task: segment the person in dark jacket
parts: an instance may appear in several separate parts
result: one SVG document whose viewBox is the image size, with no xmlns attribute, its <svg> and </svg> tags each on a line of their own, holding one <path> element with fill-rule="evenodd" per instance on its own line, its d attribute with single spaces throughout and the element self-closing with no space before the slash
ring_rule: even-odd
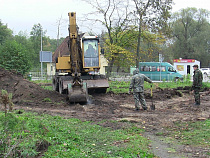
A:
<svg viewBox="0 0 210 158">
<path fill-rule="evenodd" d="M 133 74 L 134 76 L 132 77 L 129 89 L 129 95 L 131 92 L 133 88 L 133 92 L 135 101 L 135 107 L 137 111 L 141 108 L 140 107 L 139 102 L 140 102 L 144 110 L 147 110 L 147 107 L 146 102 L 144 96 L 144 81 L 146 81 L 150 83 L 152 83 L 152 82 L 148 77 L 143 74 L 139 73 L 139 70 L 137 69 L 135 70 L 134 70 Z"/>
<path fill-rule="evenodd" d="M 194 92 L 195 104 L 196 105 L 200 105 L 200 90 L 202 86 L 202 82 L 203 78 L 202 72 L 198 69 L 198 65 L 194 65 L 193 68 L 194 68 L 193 83 L 192 88 Z"/>
</svg>

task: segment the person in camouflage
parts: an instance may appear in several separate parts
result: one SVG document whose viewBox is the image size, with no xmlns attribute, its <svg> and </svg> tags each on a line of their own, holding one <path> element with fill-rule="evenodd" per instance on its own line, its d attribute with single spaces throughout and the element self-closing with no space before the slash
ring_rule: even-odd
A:
<svg viewBox="0 0 210 158">
<path fill-rule="evenodd" d="M 133 74 L 134 76 L 132 77 L 129 89 L 129 95 L 131 92 L 133 88 L 133 92 L 135 101 L 135 107 L 137 111 L 141 108 L 140 107 L 139 102 L 140 102 L 144 110 L 147 110 L 147 107 L 146 102 L 144 96 L 144 81 L 146 81 L 150 83 L 152 83 L 152 81 L 147 77 L 143 74 L 140 74 L 138 69 L 134 70 Z"/>
<path fill-rule="evenodd" d="M 192 88 L 194 92 L 195 104 L 196 105 L 200 105 L 200 90 L 202 86 L 202 82 L 203 78 L 202 72 L 198 69 L 198 65 L 194 65 L 193 68 L 194 68 L 193 83 Z"/>
</svg>

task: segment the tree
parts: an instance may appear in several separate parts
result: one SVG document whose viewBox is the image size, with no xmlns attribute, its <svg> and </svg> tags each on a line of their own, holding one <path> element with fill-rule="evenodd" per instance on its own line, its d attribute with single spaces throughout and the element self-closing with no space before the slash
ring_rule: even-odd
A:
<svg viewBox="0 0 210 158">
<path fill-rule="evenodd" d="M 201 61 L 202 66 L 208 66 L 210 61 L 209 62 L 210 56 L 210 25 L 207 18 L 210 14 L 210 12 L 204 9 L 188 8 L 184 9 L 183 9 L 179 12 L 174 13 L 172 19 L 171 26 L 173 30 L 173 37 L 172 50 L 175 58 L 184 58 L 186 59 L 193 58 Z"/>
<path fill-rule="evenodd" d="M 8 25 L 4 25 L 1 21 L 0 19 L 0 45 L 4 43 L 3 42 L 7 40 L 8 39 L 12 38 L 12 30 L 11 30 L 6 26 Z"/>
<path fill-rule="evenodd" d="M 171 7 L 172 3 L 172 0 L 133 0 L 136 9 L 134 11 L 134 16 L 136 17 L 138 28 L 137 50 L 136 66 L 138 69 L 139 65 L 140 54 L 141 40 L 141 36 L 143 27 L 150 27 L 151 31 L 156 31 L 160 32 L 165 33 L 167 34 L 168 30 L 167 22 L 170 16 L 170 15 L 169 11 L 173 8 Z"/>
<path fill-rule="evenodd" d="M 37 24 L 37 25 L 35 24 L 32 29 L 30 33 L 30 39 L 33 44 L 33 48 L 34 52 L 32 52 L 34 57 L 33 63 L 32 63 L 34 67 L 37 67 L 38 66 L 40 61 L 39 58 L 39 52 L 42 50 L 40 49 L 45 50 L 43 49 L 44 47 L 41 48 L 41 35 L 42 37 L 42 43 L 43 45 L 47 45 L 48 43 L 46 35 L 45 37 L 46 31 L 46 29 L 44 32 L 42 27 L 41 24 Z"/>
<path fill-rule="evenodd" d="M 127 28 L 129 23 L 129 18 L 128 20 L 129 13 L 128 9 L 129 3 L 124 1 L 116 0 L 108 0 L 100 1 L 100 4 L 98 0 L 94 0 L 92 1 L 85 1 L 88 3 L 92 5 L 96 10 L 96 12 L 92 13 L 90 13 L 90 15 L 94 14 L 95 15 L 100 15 L 93 21 L 98 22 L 100 22 L 106 29 L 107 34 L 105 42 L 107 52 L 105 53 L 110 53 L 107 55 L 109 63 L 107 72 L 107 76 L 109 77 L 111 72 L 112 72 L 112 68 L 117 58 L 119 58 L 119 51 L 122 52 L 126 52 L 116 44 L 120 42 L 119 36 L 120 37 L 121 32 Z"/>
<path fill-rule="evenodd" d="M 14 70 L 17 72 L 22 74 L 23 75 L 29 71 L 31 66 L 30 62 L 29 62 L 26 50 L 22 47 L 22 45 L 17 43 L 16 41 L 12 40 L 7 40 L 2 46 L 0 50 L 0 57 L 1 55 L 0 62 L 0 66 L 8 70 Z"/>
</svg>

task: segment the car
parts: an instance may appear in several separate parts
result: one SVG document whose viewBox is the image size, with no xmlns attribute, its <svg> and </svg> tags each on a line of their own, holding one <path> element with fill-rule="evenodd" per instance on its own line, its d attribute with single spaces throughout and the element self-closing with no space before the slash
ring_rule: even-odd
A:
<svg viewBox="0 0 210 158">
<path fill-rule="evenodd" d="M 210 68 L 202 68 L 200 69 L 203 75 L 204 76 L 208 76 L 206 77 L 210 76 Z"/>
</svg>

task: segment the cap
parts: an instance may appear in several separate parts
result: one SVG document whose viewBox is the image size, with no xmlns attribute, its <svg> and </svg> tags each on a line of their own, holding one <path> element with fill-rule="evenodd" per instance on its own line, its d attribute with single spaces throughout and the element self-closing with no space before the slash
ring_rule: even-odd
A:
<svg viewBox="0 0 210 158">
<path fill-rule="evenodd" d="M 197 67 L 198 69 L 198 65 L 193 65 L 193 67 Z"/>
</svg>

